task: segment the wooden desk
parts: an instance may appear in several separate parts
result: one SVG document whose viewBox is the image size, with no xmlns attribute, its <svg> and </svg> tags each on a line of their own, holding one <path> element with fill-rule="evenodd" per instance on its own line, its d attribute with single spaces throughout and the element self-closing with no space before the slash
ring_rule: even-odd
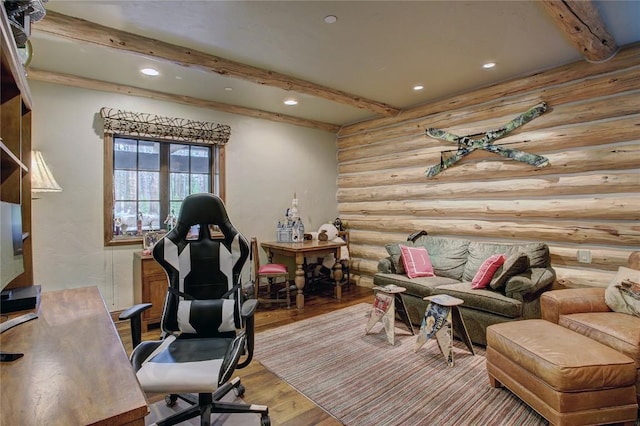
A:
<svg viewBox="0 0 640 426">
<path fill-rule="evenodd" d="M 21 324 L 0 334 L 0 345 L 5 352 L 22 352 L 25 356 L 13 362 L 0 363 L 1 408 L 0 425 L 34 425 L 38 424 L 59 425 L 144 425 L 144 418 L 149 412 L 145 396 L 138 383 L 134 372 L 99 290 L 95 287 L 83 288 L 42 293 L 37 319 Z"/>
<path fill-rule="evenodd" d="M 302 242 L 289 243 L 279 242 L 265 242 L 261 243 L 262 248 L 266 250 L 271 263 L 274 254 L 279 254 L 287 256 L 295 257 L 296 269 L 294 281 L 297 289 L 296 302 L 296 306 L 300 309 L 304 307 L 304 298 L 303 289 L 305 285 L 305 273 L 303 268 L 305 256 L 320 256 L 333 253 L 336 259 L 339 259 L 339 250 L 341 246 L 346 246 L 346 242 L 321 241 L 317 240 L 307 240 Z M 342 294 L 340 283 L 342 279 L 342 266 L 340 262 L 335 263 L 333 273 L 333 277 L 336 283 L 335 297 L 339 300 Z"/>
</svg>

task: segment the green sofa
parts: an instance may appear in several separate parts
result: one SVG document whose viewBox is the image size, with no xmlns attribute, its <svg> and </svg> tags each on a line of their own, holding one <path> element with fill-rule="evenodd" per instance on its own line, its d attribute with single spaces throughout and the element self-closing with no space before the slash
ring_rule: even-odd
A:
<svg viewBox="0 0 640 426">
<path fill-rule="evenodd" d="M 381 286 L 393 284 L 407 289 L 403 296 L 411 322 L 420 326 L 428 301 L 423 301 L 424 297 L 437 294 L 445 294 L 462 299 L 465 303 L 459 307 L 471 340 L 479 345 L 486 345 L 486 328 L 492 324 L 541 317 L 540 304 L 540 295 L 550 289 L 555 280 L 555 272 L 551 266 L 548 246 L 543 243 L 515 244 L 501 244 L 446 237 L 424 235 L 417 238 L 414 242 L 408 241 L 386 245 L 389 256 L 379 261 L 378 272 L 374 277 L 374 285 Z M 399 244 L 410 246 L 423 246 L 427 249 L 436 277 L 409 278 L 404 271 L 400 254 Z M 471 289 L 471 281 L 484 261 L 493 254 L 504 254 L 508 257 L 504 267 L 508 265 L 511 259 L 520 258 L 521 262 L 518 268 L 499 269 L 495 276 L 502 284 L 493 288 L 494 282 L 485 289 Z M 517 272 L 511 276 L 509 272 Z"/>
</svg>

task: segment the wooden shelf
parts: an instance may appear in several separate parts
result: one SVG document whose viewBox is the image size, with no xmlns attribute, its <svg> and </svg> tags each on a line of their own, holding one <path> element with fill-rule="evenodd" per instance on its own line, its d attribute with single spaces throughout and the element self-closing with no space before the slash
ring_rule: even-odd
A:
<svg viewBox="0 0 640 426">
<path fill-rule="evenodd" d="M 17 167 L 21 168 L 24 172 L 28 172 L 27 166 L 23 164 L 21 160 L 5 145 L 1 137 L 0 139 L 0 160 L 2 167 L 3 173 L 5 173 L 5 168 L 12 169 Z"/>
<path fill-rule="evenodd" d="M 0 44 L 0 51 L 2 55 L 2 102 L 4 102 L 5 94 L 5 90 L 9 92 L 5 95 L 13 96 L 12 91 L 5 88 L 5 73 L 11 75 L 6 77 L 12 79 L 15 85 L 15 89 L 19 92 L 26 109 L 32 110 L 32 102 L 31 95 L 27 81 L 25 70 L 19 58 L 17 47 L 13 38 L 13 34 L 10 26 L 8 17 L 3 6 L 0 4 L 0 25 L 1 29 Z"/>
<path fill-rule="evenodd" d="M 7 284 L 6 288 L 28 287 L 33 285 L 32 241 L 31 214 L 31 176 L 29 172 L 29 164 L 31 157 L 31 141 L 32 99 L 26 76 L 24 67 L 20 59 L 4 4 L 0 4 L 0 75 L 1 79 L 0 106 L 0 200 L 21 205 L 22 219 L 23 253 L 24 272 Z"/>
</svg>

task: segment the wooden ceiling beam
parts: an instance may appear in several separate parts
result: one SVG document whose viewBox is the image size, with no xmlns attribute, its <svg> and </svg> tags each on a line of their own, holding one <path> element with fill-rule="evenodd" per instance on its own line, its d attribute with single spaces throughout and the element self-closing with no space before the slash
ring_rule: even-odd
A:
<svg viewBox="0 0 640 426">
<path fill-rule="evenodd" d="M 257 84 L 270 86 L 318 97 L 357 108 L 371 111 L 382 116 L 396 116 L 401 110 L 387 104 L 358 96 L 272 71 L 259 68 L 194 50 L 93 23 L 82 19 L 69 16 L 48 10 L 46 18 L 34 24 L 33 30 L 70 39 L 152 57 L 183 66 L 215 73 L 224 76 L 247 80 Z"/>
<path fill-rule="evenodd" d="M 299 118 L 255 109 L 232 105 L 185 96 L 166 93 L 112 83 L 66 74 L 52 72 L 30 68 L 28 74 L 29 80 L 46 82 L 55 84 L 127 95 L 211 109 L 219 111 L 278 122 L 322 130 L 336 134 L 340 126 L 333 124 Z"/>
<path fill-rule="evenodd" d="M 540 3 L 549 14 L 558 28 L 563 32 L 578 51 L 590 62 L 601 62 L 612 58 L 619 50 L 614 38 L 607 30 L 594 3 L 590 0 L 542 0 Z"/>
</svg>

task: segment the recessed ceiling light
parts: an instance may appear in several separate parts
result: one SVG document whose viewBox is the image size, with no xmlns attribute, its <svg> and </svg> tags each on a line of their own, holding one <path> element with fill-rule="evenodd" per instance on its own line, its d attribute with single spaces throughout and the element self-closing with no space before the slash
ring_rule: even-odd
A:
<svg viewBox="0 0 640 426">
<path fill-rule="evenodd" d="M 298 101 L 294 99 L 288 99 L 284 101 L 284 104 L 289 106 L 293 106 L 298 104 Z"/>
<path fill-rule="evenodd" d="M 324 17 L 324 22 L 328 24 L 333 24 L 333 23 L 337 22 L 337 16 L 333 15 L 328 15 Z"/>
<path fill-rule="evenodd" d="M 483 63 L 483 68 L 488 69 L 492 68 L 496 66 L 496 63 L 492 62 L 488 62 L 484 64 Z"/>
<path fill-rule="evenodd" d="M 422 85 L 415 85 L 413 88 L 414 91 L 420 91 L 424 89 L 424 86 Z"/>
<path fill-rule="evenodd" d="M 159 75 L 159 71 L 153 68 L 144 68 L 140 70 L 140 72 L 148 76 L 157 76 Z"/>
<path fill-rule="evenodd" d="M 225 87 L 224 90 L 229 92 L 233 90 L 233 88 L 231 87 Z"/>
</svg>

